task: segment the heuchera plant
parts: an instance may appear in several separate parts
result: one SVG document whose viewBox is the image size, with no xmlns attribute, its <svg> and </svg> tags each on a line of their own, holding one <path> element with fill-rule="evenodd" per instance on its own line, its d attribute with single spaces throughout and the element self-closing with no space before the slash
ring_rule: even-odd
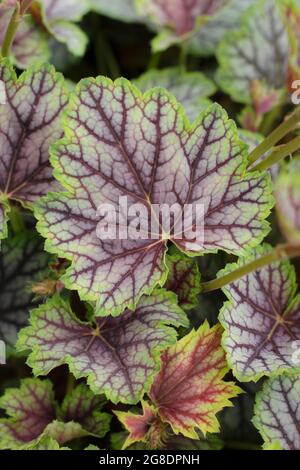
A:
<svg viewBox="0 0 300 470">
<path fill-rule="evenodd" d="M 300 81 L 300 4 L 298 0 L 175 0 L 80 1 L 43 0 L 1 0 L 0 5 L 0 203 L 0 449 L 25 450 L 186 450 L 253 449 L 300 450 L 300 297 L 298 288 L 300 247 L 300 111 L 297 91 Z"/>
</svg>

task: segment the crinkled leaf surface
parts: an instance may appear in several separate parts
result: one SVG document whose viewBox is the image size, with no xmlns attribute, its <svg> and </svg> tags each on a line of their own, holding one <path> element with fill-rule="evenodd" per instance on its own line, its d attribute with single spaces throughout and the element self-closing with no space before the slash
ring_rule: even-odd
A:
<svg viewBox="0 0 300 470">
<path fill-rule="evenodd" d="M 300 242 L 300 155 L 293 160 L 293 161 L 286 165 L 276 181 L 275 188 L 275 194 L 277 214 L 281 228 L 288 240 L 292 242 Z"/>
<path fill-rule="evenodd" d="M 300 392 L 300 375 L 283 375 L 279 377 L 269 379 L 264 385 L 262 391 L 258 393 L 255 408 L 255 416 L 253 421 L 265 441 L 265 446 L 274 446 L 277 442 L 276 448 L 278 449 L 278 442 L 284 450 L 299 450 L 300 446 L 300 404 L 299 400 Z"/>
<path fill-rule="evenodd" d="M 30 310 L 38 305 L 39 301 L 35 298 L 30 288 L 30 284 L 43 278 L 48 272 L 49 255 L 43 251 L 43 241 L 31 233 L 15 237 L 4 241 L 0 255 L 0 340 L 4 341 L 7 346 L 13 348 L 15 344 L 19 330 L 27 324 Z"/>
<path fill-rule="evenodd" d="M 210 103 L 210 102 L 207 98 L 215 93 L 216 88 L 212 81 L 199 72 L 194 72 L 184 73 L 179 69 L 175 67 L 161 70 L 150 70 L 136 80 L 135 83 L 141 91 L 146 92 L 155 87 L 161 87 L 166 88 L 169 92 L 175 96 L 179 103 L 183 105 L 187 116 L 192 123 L 198 116 Z"/>
<path fill-rule="evenodd" d="M 166 261 L 169 271 L 168 278 L 164 288 L 173 292 L 177 295 L 179 305 L 185 310 L 190 310 L 198 305 L 198 296 L 200 293 L 200 282 L 201 278 L 197 262 L 195 258 L 188 258 L 179 252 L 168 255 Z"/>
<path fill-rule="evenodd" d="M 213 14 L 226 4 L 228 0 L 138 0 L 137 3 L 141 11 L 150 15 L 157 24 L 161 26 L 170 28 L 175 31 L 177 35 L 181 36 L 193 30 L 196 24 L 197 18 L 201 16 L 208 16 Z"/>
<path fill-rule="evenodd" d="M 245 174 L 247 161 L 245 149 L 238 140 L 235 126 L 220 106 L 214 105 L 201 115 L 191 128 L 175 100 L 163 89 L 155 89 L 143 96 L 127 80 L 119 79 L 114 83 L 102 77 L 82 81 L 73 98 L 65 122 L 67 137 L 58 144 L 52 159 L 57 179 L 69 190 L 68 194 L 55 194 L 38 202 L 35 215 L 39 220 L 38 229 L 47 240 L 45 248 L 73 261 L 62 280 L 68 288 L 78 290 L 82 299 L 97 301 L 97 315 L 118 315 L 127 307 L 133 309 L 143 293 L 151 293 L 156 284 L 163 285 L 167 275 L 164 259 L 168 239 L 190 254 L 221 249 L 237 254 L 242 253 L 246 246 L 257 245 L 267 232 L 268 224 L 264 221 L 272 204 L 268 176 L 264 174 Z M 97 212 L 100 205 L 109 203 L 118 215 L 120 197 L 126 196 L 128 207 L 139 202 L 146 213 L 141 219 L 146 226 L 139 239 L 111 240 L 100 239 L 97 230 L 100 218 Z M 185 229 L 182 238 L 162 225 L 152 234 L 147 226 L 155 204 L 171 206 L 176 203 L 182 209 L 186 203 L 194 207 L 198 204 L 204 205 L 205 240 L 204 248 L 200 249 L 191 226 Z"/>
<path fill-rule="evenodd" d="M 67 363 L 75 377 L 87 377 L 89 386 L 94 393 L 105 393 L 109 399 L 116 403 L 120 401 L 131 403 L 136 403 L 149 388 L 154 375 L 157 371 L 160 363 L 159 358 L 160 352 L 176 341 L 176 330 L 165 325 L 187 326 L 187 320 L 182 310 L 177 306 L 175 294 L 159 291 L 152 296 L 143 298 L 135 312 L 127 311 L 119 318 L 96 319 L 95 325 L 80 322 L 72 313 L 67 305 L 63 303 L 61 299 L 55 298 L 31 313 L 31 325 L 20 333 L 18 345 L 20 349 L 33 349 L 28 361 L 36 375 L 46 374 L 52 369 L 63 363 Z"/>
<path fill-rule="evenodd" d="M 203 25 L 192 36 L 187 42 L 187 46 L 190 52 L 196 55 L 205 56 L 215 55 L 216 49 L 226 33 L 239 28 L 242 15 L 256 0 L 230 0 L 219 10 Z"/>
<path fill-rule="evenodd" d="M 254 81 L 258 81 L 267 86 L 270 91 L 285 88 L 287 78 L 290 49 L 288 33 L 281 9 L 282 1 L 274 0 L 259 0 L 247 11 L 241 29 L 230 33 L 222 41 L 218 50 L 218 57 L 220 65 L 218 80 L 222 88 L 231 95 L 233 99 L 239 102 L 248 104 L 252 103 L 251 89 Z"/>
<path fill-rule="evenodd" d="M 29 207 L 34 201 L 51 190 L 56 190 L 60 188 L 59 184 L 54 179 L 52 175 L 52 168 L 49 161 L 49 147 L 62 136 L 60 117 L 67 101 L 67 95 L 64 89 L 63 77 L 59 74 L 49 65 L 44 65 L 39 68 L 34 68 L 26 71 L 17 79 L 15 72 L 7 60 L 3 60 L 0 64 L 0 78 L 4 83 L 6 91 L 6 104 L 0 106 L 0 206 L 7 199 L 14 199 Z"/>
<path fill-rule="evenodd" d="M 131 22 L 137 22 L 141 21 L 141 18 L 137 11 L 135 7 L 135 0 L 109 0 L 111 1 L 103 0 L 90 0 L 93 10 L 99 13 L 122 21 Z"/>
<path fill-rule="evenodd" d="M 197 439 L 196 427 L 204 433 L 219 431 L 219 425 L 215 414 L 226 406 L 231 406 L 230 399 L 237 395 L 241 391 L 232 382 L 224 382 L 223 378 L 228 370 L 224 352 L 221 347 L 221 329 L 218 325 L 210 329 L 207 321 L 197 331 L 193 330 L 170 348 L 162 353 L 162 367 L 155 379 L 151 389 L 149 395 L 161 419 L 170 424 L 175 434 L 180 433 L 187 437 Z"/>
<path fill-rule="evenodd" d="M 60 450 L 72 450 L 67 447 L 60 447 L 59 443 L 54 439 L 52 437 L 46 436 L 42 436 L 41 438 L 26 446 L 26 450 L 39 450 L 37 451 L 46 450 L 55 450 L 53 451 Z"/>
<path fill-rule="evenodd" d="M 227 353 L 227 358 L 235 376 L 241 381 L 257 380 L 264 375 L 279 374 L 286 369 L 290 371 L 300 366 L 293 361 L 293 341 L 300 341 L 300 296 L 295 296 L 296 289 L 295 272 L 289 261 L 283 260 L 258 270 L 242 278 L 223 289 L 229 300 L 224 306 L 219 317 L 221 323 L 225 329 L 223 340 L 223 345 Z M 247 257 L 241 258 L 237 264 L 228 265 L 219 275 L 230 272 L 240 266 L 270 252 L 272 248 L 266 244 L 257 249 Z"/>
<path fill-rule="evenodd" d="M 50 58 L 50 50 L 47 41 L 47 33 L 38 27 L 34 19 L 29 15 L 27 14 L 19 26 L 12 45 L 12 59 L 17 66 L 22 69 L 25 69 L 35 64 L 45 62 Z M 8 2 L 2 2 L 0 5 L 0 45 L 1 45 L 9 22 L 12 16 L 14 10 L 14 6 L 4 5 Z"/>
<path fill-rule="evenodd" d="M 92 391 L 84 384 L 80 384 L 70 393 L 66 396 L 62 404 L 60 412 L 60 416 L 65 422 L 72 421 L 80 423 L 84 429 L 93 434 L 102 437 L 108 432 L 111 419 L 111 414 L 100 412 L 106 401 L 104 398 L 98 395 L 94 395 Z"/>
</svg>

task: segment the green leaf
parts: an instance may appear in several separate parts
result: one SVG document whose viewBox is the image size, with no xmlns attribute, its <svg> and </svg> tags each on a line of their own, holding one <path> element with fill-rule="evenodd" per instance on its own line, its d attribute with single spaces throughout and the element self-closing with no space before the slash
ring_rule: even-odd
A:
<svg viewBox="0 0 300 470">
<path fill-rule="evenodd" d="M 288 66 L 290 50 L 288 33 L 284 16 L 281 8 L 282 2 L 278 0 L 259 0 L 246 12 L 240 29 L 229 33 L 220 44 L 217 54 L 220 65 L 218 76 L 218 81 L 225 92 L 229 93 L 235 101 L 247 104 L 253 104 L 252 87 L 258 85 L 267 88 L 263 100 L 267 99 L 268 93 L 272 95 L 274 90 L 284 90 L 288 76 Z"/>
<path fill-rule="evenodd" d="M 274 191 L 275 195 L 277 215 L 282 231 L 288 240 L 292 243 L 296 243 L 300 241 L 300 156 L 297 156 L 288 164 L 284 166 L 277 179 L 275 185 L 275 189 Z"/>
<path fill-rule="evenodd" d="M 6 103 L 0 106 L 0 199 L 2 226 L 0 230 L 2 239 L 6 233 L 5 224 L 3 230 L 3 212 L 7 220 L 8 200 L 17 200 L 27 207 L 31 207 L 33 202 L 51 190 L 59 190 L 60 186 L 54 179 L 52 175 L 52 168 L 49 161 L 49 147 L 62 136 L 61 121 L 61 115 L 67 102 L 68 98 L 64 85 L 63 77 L 55 71 L 53 67 L 47 64 L 29 69 L 17 78 L 15 71 L 8 60 L 1 60 L 0 65 L 0 80 L 4 83 L 6 98 Z"/>
<path fill-rule="evenodd" d="M 160 352 L 176 341 L 176 333 L 174 329 L 165 325 L 180 326 L 187 326 L 188 322 L 183 312 L 176 304 L 176 297 L 172 294 L 163 291 L 159 291 L 149 298 L 144 296 L 135 312 L 127 311 L 120 317 L 116 318 L 109 317 L 95 320 L 91 323 L 83 323 L 76 318 L 67 304 L 57 297 L 52 299 L 31 313 L 31 326 L 22 330 L 19 336 L 18 347 L 22 350 L 32 350 L 27 363 L 32 367 L 35 375 L 47 374 L 54 368 L 65 363 L 69 365 L 71 371 L 76 378 L 86 377 L 91 390 L 96 394 L 105 393 L 109 399 L 115 403 L 120 401 L 128 403 L 137 403 L 150 386 L 154 375 L 158 371 L 160 363 Z"/>
<path fill-rule="evenodd" d="M 135 0 L 90 0 L 93 10 L 103 15 L 125 22 L 140 22 L 141 18 L 137 11 L 135 7 Z"/>
<path fill-rule="evenodd" d="M 281 448 L 285 450 L 299 450 L 300 446 L 300 426 L 299 428 L 300 416 L 299 398 L 300 394 L 300 375 L 283 375 L 276 378 L 272 378 L 265 382 L 262 391 L 257 394 L 256 402 L 254 411 L 255 415 L 253 421 L 254 424 L 259 431 L 265 442 L 264 449 L 270 449 L 275 447 L 277 451 Z"/>
<path fill-rule="evenodd" d="M 207 98 L 216 92 L 216 88 L 212 81 L 199 72 L 187 72 L 183 73 L 180 69 L 175 67 L 161 70 L 150 70 L 137 79 L 135 83 L 142 92 L 146 92 L 155 87 L 162 87 L 167 89 L 178 101 L 184 108 L 188 119 L 192 122 L 198 117 L 200 113 L 208 107 L 212 103 Z"/>
<path fill-rule="evenodd" d="M 300 370 L 299 362 L 294 361 L 293 341 L 300 341 L 300 295 L 295 296 L 297 287 L 294 268 L 288 260 L 283 260 L 259 269 L 222 289 L 230 301 L 225 303 L 219 316 L 220 321 L 225 330 L 222 344 L 227 353 L 227 360 L 235 376 L 241 381 L 256 381 L 264 375 L 279 375 L 284 371 L 290 372 Z M 245 257 L 240 259 L 237 263 L 230 264 L 218 274 L 221 276 L 270 252 L 272 248 L 268 245 L 262 245 Z"/>
<path fill-rule="evenodd" d="M 178 252 L 166 256 L 166 262 L 169 272 L 167 281 L 164 288 L 173 292 L 177 295 L 179 305 L 185 310 L 190 310 L 198 305 L 198 296 L 200 293 L 201 278 L 197 262 L 195 258 L 189 258 Z"/>
<path fill-rule="evenodd" d="M 48 274 L 48 264 L 50 260 L 50 256 L 43 251 L 43 241 L 33 233 L 29 232 L 4 241 L 0 255 L 0 284 L 1 288 L 0 295 L 0 338 L 10 349 L 14 348 L 18 333 L 21 328 L 28 324 L 29 310 L 37 306 L 41 302 L 33 296 L 30 286 L 31 283 L 38 281 Z"/>
</svg>

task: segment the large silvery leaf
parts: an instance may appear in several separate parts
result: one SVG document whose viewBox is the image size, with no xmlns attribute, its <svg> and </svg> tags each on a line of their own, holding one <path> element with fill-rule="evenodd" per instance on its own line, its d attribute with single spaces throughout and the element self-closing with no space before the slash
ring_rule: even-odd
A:
<svg viewBox="0 0 300 470">
<path fill-rule="evenodd" d="M 42 29 L 38 27 L 32 16 L 28 14 L 23 19 L 15 35 L 12 46 L 11 58 L 18 67 L 22 69 L 25 69 L 34 64 L 45 62 L 50 58 L 50 50 L 47 41 L 47 34 Z M 10 20 L 13 14 L 14 6 L 5 1 L 0 4 L 0 46 L 1 46 Z"/>
<path fill-rule="evenodd" d="M 157 284 L 163 285 L 167 276 L 164 260 L 168 239 L 191 255 L 221 249 L 236 254 L 242 253 L 247 246 L 257 245 L 266 234 L 269 225 L 264 221 L 272 204 L 268 174 L 246 174 L 247 157 L 245 149 L 238 139 L 235 126 L 221 107 L 217 105 L 210 107 L 191 127 L 177 102 L 164 89 L 155 89 L 142 96 L 139 91 L 123 78 L 114 83 L 102 77 L 82 81 L 73 97 L 65 122 L 65 130 L 68 137 L 56 145 L 52 160 L 57 179 L 68 189 L 68 193 L 52 195 L 36 203 L 36 216 L 39 220 L 38 229 L 46 239 L 46 249 L 73 261 L 62 280 L 68 288 L 78 290 L 82 299 L 97 301 L 97 315 L 118 315 L 127 307 L 133 309 L 144 292 L 150 294 Z M 182 213 L 187 205 L 195 214 L 197 206 L 204 209 L 205 241 L 199 245 L 198 236 L 202 234 L 203 217 L 188 217 L 185 229 L 178 234 L 175 221 L 168 226 L 159 216 L 157 208 L 174 210 L 174 205 Z M 104 209 L 107 213 L 116 215 L 116 233 L 109 231 L 108 237 L 98 232 Z M 130 211 L 138 207 L 140 212 L 139 223 L 130 219 Z M 135 222 L 141 230 L 133 235 Z M 125 199 L 128 212 L 120 202 Z M 128 214 L 131 223 L 123 223 Z M 154 231 L 151 223 L 154 219 Z"/>
<path fill-rule="evenodd" d="M 41 19 L 42 24 L 55 39 L 60 42 L 65 43 L 69 50 L 76 56 L 82 56 L 85 51 L 87 43 L 87 37 L 79 27 L 75 23 L 80 21 L 90 8 L 89 0 L 39 0 L 39 4 L 34 5 L 31 9 L 33 16 L 37 18 L 37 20 Z M 41 12 L 39 12 L 39 8 L 41 8 Z"/>
<path fill-rule="evenodd" d="M 7 200 L 11 199 L 19 201 L 26 206 L 31 206 L 32 202 L 44 195 L 51 190 L 57 190 L 59 186 L 52 176 L 52 168 L 49 161 L 49 147 L 62 136 L 62 132 L 60 118 L 67 101 L 67 95 L 64 89 L 63 77 L 59 74 L 49 65 L 44 65 L 39 68 L 34 68 L 25 72 L 17 79 L 15 72 L 7 60 L 2 60 L 0 64 L 0 79 L 4 84 L 6 92 L 6 104 L 0 106 L 0 196 L 1 214 Z"/>
<path fill-rule="evenodd" d="M 223 89 L 231 95 L 234 100 L 242 103 L 251 104 L 253 99 L 252 92 L 254 86 L 265 88 L 265 100 L 270 92 L 272 97 L 274 90 L 281 90 L 285 88 L 288 75 L 288 66 L 290 50 L 288 32 L 281 8 L 281 2 L 277 0 L 258 0 L 246 13 L 240 29 L 230 33 L 223 40 L 218 50 L 218 57 L 220 65 L 218 80 Z"/>
<path fill-rule="evenodd" d="M 37 238 L 34 234 L 31 234 L 14 237 L 4 241 L 0 255 L 0 340 L 4 341 L 7 346 L 13 348 L 15 344 L 19 330 L 28 324 L 29 310 L 37 306 L 39 302 L 35 299 L 30 287 L 31 283 L 41 280 L 48 272 L 49 255 L 43 251 L 43 243 L 41 239 Z"/>
<path fill-rule="evenodd" d="M 207 98 L 215 93 L 216 88 L 212 81 L 199 72 L 182 73 L 181 69 L 175 68 L 168 68 L 170 69 L 158 70 L 150 70 L 136 80 L 135 83 L 141 91 L 146 92 L 150 90 L 151 88 L 160 87 L 166 88 L 170 93 L 174 95 L 180 104 L 184 107 L 187 117 L 192 123 L 198 116 L 210 103 L 210 102 Z"/>
<path fill-rule="evenodd" d="M 90 0 L 93 10 L 99 13 L 122 21 L 131 22 L 137 22 L 141 21 L 141 18 L 137 11 L 135 7 L 135 0 Z"/>
<path fill-rule="evenodd" d="M 283 375 L 279 377 L 269 379 L 264 385 L 262 391 L 258 393 L 256 400 L 255 411 L 255 415 L 253 421 L 265 441 L 265 448 L 281 448 L 285 450 L 300 450 L 300 409 L 299 405 L 300 387 L 300 375 Z"/>
<path fill-rule="evenodd" d="M 197 30 L 187 42 L 188 50 L 195 55 L 206 56 L 214 55 L 216 53 L 216 49 L 226 33 L 239 28 L 241 19 L 244 13 L 250 6 L 254 4 L 256 0 L 229 0 L 224 6 L 224 7 L 217 11 L 214 16 Z"/>
<path fill-rule="evenodd" d="M 295 296 L 296 291 L 295 270 L 288 260 L 284 260 L 260 269 L 246 276 L 223 289 L 230 301 L 225 303 L 219 318 L 225 330 L 223 338 L 223 345 L 227 353 L 227 358 L 235 376 L 241 381 L 257 380 L 264 375 L 279 374 L 283 371 L 291 371 L 299 369 L 299 363 L 295 362 L 293 345 L 300 340 L 300 296 Z M 257 249 L 247 257 L 241 258 L 237 264 L 228 265 L 220 274 L 229 272 L 242 265 L 270 252 L 272 248 L 266 244 Z"/>
<path fill-rule="evenodd" d="M 81 323 L 72 313 L 69 307 L 58 298 L 51 300 L 32 313 L 31 320 L 31 326 L 25 329 L 20 333 L 18 345 L 20 349 L 33 349 L 28 360 L 36 375 L 45 374 L 60 364 L 67 363 L 75 377 L 88 377 L 88 384 L 94 393 L 105 393 L 109 399 L 115 402 L 121 401 L 131 403 L 136 403 L 150 386 L 153 376 L 159 368 L 159 355 L 161 351 L 176 341 L 176 333 L 174 329 L 165 325 L 187 326 L 187 320 L 181 309 L 177 306 L 175 295 L 160 291 L 151 297 L 144 297 L 135 312 L 126 311 L 120 318 L 113 318 L 99 319 L 93 323 Z"/>
<path fill-rule="evenodd" d="M 184 310 L 190 310 L 198 305 L 198 297 L 201 289 L 200 285 L 201 278 L 196 258 L 188 258 L 178 251 L 167 256 L 166 261 L 169 272 L 167 281 L 165 285 L 165 288 L 173 292 L 177 295 L 178 303 Z"/>
<path fill-rule="evenodd" d="M 300 242 L 300 157 L 298 156 L 291 162 L 285 166 L 276 181 L 275 188 L 275 194 L 277 214 L 279 222 L 283 232 L 288 240 L 291 242 Z"/>
</svg>

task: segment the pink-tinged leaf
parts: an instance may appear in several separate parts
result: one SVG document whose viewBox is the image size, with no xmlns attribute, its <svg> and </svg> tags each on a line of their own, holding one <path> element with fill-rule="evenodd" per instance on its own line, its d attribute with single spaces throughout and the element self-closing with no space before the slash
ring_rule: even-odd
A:
<svg viewBox="0 0 300 470">
<path fill-rule="evenodd" d="M 90 433 L 99 437 L 103 437 L 108 431 L 110 426 L 111 416 L 109 413 L 100 412 L 106 402 L 104 398 L 98 395 L 94 395 L 90 389 L 84 384 L 80 384 L 70 393 L 66 396 L 62 404 L 59 415 L 65 423 L 66 422 L 73 421 L 81 424 L 83 428 Z"/>
<path fill-rule="evenodd" d="M 300 341 L 300 296 L 295 296 L 296 288 L 295 271 L 289 261 L 284 261 L 273 263 L 246 276 L 224 288 L 224 292 L 230 300 L 224 304 L 219 319 L 225 330 L 222 343 L 227 353 L 227 358 L 234 375 L 241 381 L 256 381 L 264 375 L 272 375 L 287 371 L 299 370 L 300 366 L 294 360 L 293 342 Z M 267 245 L 263 245 L 235 264 L 231 264 L 219 273 L 220 276 L 270 252 L 272 248 Z"/>
<path fill-rule="evenodd" d="M 256 402 L 254 410 L 255 414 L 253 422 L 263 438 L 265 442 L 264 448 L 269 449 L 299 450 L 300 446 L 300 406 L 299 402 L 300 390 L 300 375 L 283 375 L 276 378 L 272 378 L 265 382 L 262 390 L 257 395 Z"/>
<path fill-rule="evenodd" d="M 13 41 L 11 54 L 13 62 L 21 69 L 25 69 L 35 64 L 46 62 L 50 56 L 50 51 L 47 40 L 47 34 L 42 29 L 38 27 L 34 19 L 30 15 L 26 15 L 19 26 Z M 14 10 L 14 6 L 5 2 L 0 5 L 0 46 L 2 45 L 3 39 Z"/>
<path fill-rule="evenodd" d="M 240 29 L 228 34 L 221 43 L 217 53 L 220 65 L 218 80 L 222 88 L 231 95 L 235 101 L 247 104 L 256 103 L 252 93 L 253 83 L 260 83 L 260 87 L 264 90 L 264 97 L 273 95 L 274 89 L 278 92 L 284 92 L 288 75 L 288 67 L 290 51 L 289 37 L 283 12 L 281 0 L 258 0 L 246 13 Z"/>
<path fill-rule="evenodd" d="M 43 241 L 33 233 L 28 233 L 4 241 L 0 255 L 0 283 L 1 287 L 0 296 L 0 340 L 4 341 L 7 346 L 7 352 L 14 347 L 18 333 L 21 328 L 27 325 L 30 309 L 37 307 L 40 302 L 36 299 L 30 288 L 31 283 L 38 281 L 48 273 L 48 265 L 50 258 L 48 254 L 43 251 Z"/>
<path fill-rule="evenodd" d="M 229 1 L 227 0 L 138 0 L 137 2 L 140 12 L 150 15 L 154 22 L 163 27 L 171 28 L 179 37 L 193 30 L 196 25 L 198 18 L 202 16 L 209 16 L 215 13 Z"/>
<path fill-rule="evenodd" d="M 62 136 L 62 132 L 60 118 L 67 102 L 67 94 L 64 88 L 63 77 L 55 72 L 51 65 L 46 65 L 26 71 L 18 79 L 11 65 L 6 59 L 0 62 L 0 79 L 4 83 L 6 94 L 6 104 L 0 106 L 0 201 L 11 199 L 19 201 L 26 206 L 31 206 L 32 202 L 44 195 L 51 190 L 57 190 L 61 187 L 54 179 L 52 175 L 52 168 L 49 161 L 49 147 Z"/>
<path fill-rule="evenodd" d="M 220 344 L 222 331 L 220 327 L 216 326 L 211 329 L 206 321 L 197 331 L 193 330 L 161 355 L 162 365 L 161 370 L 156 377 L 150 391 L 149 396 L 161 419 L 170 424 L 175 434 L 180 433 L 189 438 L 198 439 L 196 428 L 200 429 L 203 433 L 219 431 L 219 425 L 216 414 L 226 406 L 232 406 L 230 399 L 240 393 L 240 389 L 230 382 L 226 382 L 222 379 L 228 370 L 224 353 Z"/>
<path fill-rule="evenodd" d="M 31 442 L 40 436 L 49 423 L 55 419 L 54 402 L 54 396 L 51 383 L 48 381 L 43 381 L 32 379 L 24 379 L 19 389 L 8 389 L 0 399 L 0 407 L 4 409 L 9 417 L 0 420 L 0 449 L 17 448 Z"/>
<path fill-rule="evenodd" d="M 0 407 L 4 409 L 8 417 L 0 420 L 0 449 L 25 449 L 38 448 L 43 441 L 50 442 L 55 441 L 60 445 L 66 442 L 89 435 L 103 437 L 108 430 L 111 417 L 105 413 L 100 412 L 104 399 L 94 396 L 86 386 L 79 384 L 65 400 L 60 408 L 55 401 L 51 382 L 47 380 L 29 379 L 23 379 L 19 389 L 8 389 L 0 399 Z"/>
<path fill-rule="evenodd" d="M 198 296 L 200 293 L 200 282 L 201 278 L 197 262 L 195 258 L 189 258 L 185 256 L 180 252 L 176 252 L 167 256 L 166 261 L 169 272 L 167 281 L 164 288 L 173 292 L 177 295 L 179 305 L 185 310 L 190 310 L 198 305 Z"/>
<path fill-rule="evenodd" d="M 174 329 L 165 325 L 187 326 L 188 322 L 182 310 L 177 306 L 175 294 L 159 291 L 151 297 L 144 297 L 135 312 L 127 311 L 119 318 L 112 318 L 98 319 L 92 323 L 82 323 L 74 316 L 67 305 L 59 298 L 55 297 L 31 313 L 31 327 L 23 329 L 19 336 L 18 346 L 22 350 L 31 349 L 32 351 L 28 361 L 36 375 L 46 374 L 55 367 L 66 362 L 69 366 L 71 371 L 77 378 L 88 377 L 88 384 L 94 393 L 105 393 L 109 399 L 115 403 L 121 401 L 129 403 L 136 403 L 150 387 L 153 377 L 160 367 L 160 352 L 176 341 L 176 333 Z"/>
<path fill-rule="evenodd" d="M 300 242 L 300 157 L 298 156 L 283 168 L 275 184 L 275 195 L 277 215 L 281 229 L 287 239 L 291 242 Z"/>
<path fill-rule="evenodd" d="M 36 203 L 36 216 L 39 220 L 38 229 L 46 239 L 46 249 L 73 262 L 62 279 L 68 289 L 77 289 L 83 300 L 97 301 L 96 316 L 119 315 L 127 307 L 134 309 L 143 294 L 150 294 L 157 284 L 163 285 L 168 276 L 164 260 L 168 239 L 190 255 L 221 249 L 236 254 L 242 254 L 247 246 L 256 246 L 268 232 L 268 224 L 265 220 L 273 203 L 268 174 L 246 174 L 247 156 L 244 146 L 238 140 L 236 128 L 220 105 L 213 105 L 190 127 L 182 109 L 168 93 L 160 88 L 143 95 L 125 79 L 119 79 L 114 83 L 103 77 L 83 80 L 74 95 L 65 120 L 66 138 L 56 145 L 52 160 L 57 178 L 67 189 L 68 193 L 52 195 Z M 141 240 L 130 237 L 120 241 L 115 234 L 110 241 L 97 233 L 100 220 L 98 209 L 109 203 L 117 215 L 121 215 L 120 198 L 126 196 L 128 208 L 138 203 L 146 213 L 140 222 L 147 227 L 141 233 Z M 149 221 L 153 215 L 153 204 L 160 206 L 164 204 L 171 208 L 175 204 L 183 211 L 186 204 L 195 209 L 197 204 L 204 208 L 204 246 L 195 240 L 194 223 L 184 230 L 182 237 L 162 224 L 151 232 Z M 201 226 L 196 234 L 201 235 Z"/>
<path fill-rule="evenodd" d="M 113 411 L 128 432 L 130 433 L 127 438 L 122 447 L 122 449 L 125 449 L 133 444 L 137 442 L 146 442 L 148 432 L 151 427 L 153 423 L 157 418 L 155 408 L 144 401 L 142 401 L 143 415 L 136 414 L 128 412 Z"/>
</svg>

